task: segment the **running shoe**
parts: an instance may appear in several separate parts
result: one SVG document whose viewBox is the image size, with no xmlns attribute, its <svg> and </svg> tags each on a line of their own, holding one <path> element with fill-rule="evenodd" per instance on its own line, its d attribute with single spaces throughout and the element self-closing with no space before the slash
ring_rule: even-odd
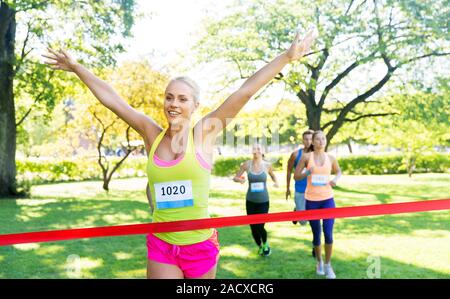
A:
<svg viewBox="0 0 450 299">
<path fill-rule="evenodd" d="M 269 256 L 272 252 L 271 248 L 269 247 L 268 243 L 264 244 L 263 247 L 262 254 L 265 256 Z"/>
<path fill-rule="evenodd" d="M 259 246 L 258 253 L 258 255 L 263 255 L 263 246 Z"/>
<path fill-rule="evenodd" d="M 336 277 L 335 273 L 334 272 L 332 266 L 331 268 L 331 264 L 325 264 L 324 266 L 325 270 L 325 274 L 327 279 L 335 279 Z"/>
<path fill-rule="evenodd" d="M 323 261 L 321 261 L 317 263 L 316 266 L 316 274 L 319 275 L 325 275 L 324 268 L 324 266 Z"/>
<path fill-rule="evenodd" d="M 296 220 L 292 221 L 293 224 L 296 225 L 298 221 L 294 221 Z M 295 207 L 293 211 L 295 212 L 296 211 Z"/>
</svg>

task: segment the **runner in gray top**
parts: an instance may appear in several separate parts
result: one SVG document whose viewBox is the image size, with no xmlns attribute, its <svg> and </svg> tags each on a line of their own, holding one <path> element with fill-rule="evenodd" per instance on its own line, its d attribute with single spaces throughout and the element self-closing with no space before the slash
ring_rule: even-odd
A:
<svg viewBox="0 0 450 299">
<path fill-rule="evenodd" d="M 264 155 L 261 144 L 255 144 L 253 147 L 253 159 L 242 163 L 239 171 L 233 179 L 236 182 L 245 183 L 244 172 L 247 172 L 249 184 L 246 196 L 246 207 L 247 215 L 255 214 L 268 213 L 269 209 L 269 196 L 267 188 L 267 174 L 269 174 L 274 182 L 276 187 L 278 187 L 278 183 L 270 163 L 263 160 Z M 267 233 L 264 227 L 264 223 L 259 224 L 254 224 L 250 225 L 253 238 L 258 246 L 259 247 L 258 252 L 259 255 L 268 256 L 271 254 L 271 250 L 267 241 Z"/>
<path fill-rule="evenodd" d="M 248 188 L 246 196 L 246 200 L 251 202 L 258 203 L 264 203 L 269 201 L 269 196 L 266 183 L 267 179 L 267 167 L 270 166 L 266 161 L 262 161 L 261 166 L 262 170 L 257 173 L 253 171 L 252 166 L 252 161 L 248 161 L 248 169 L 247 173 L 248 177 Z"/>
</svg>

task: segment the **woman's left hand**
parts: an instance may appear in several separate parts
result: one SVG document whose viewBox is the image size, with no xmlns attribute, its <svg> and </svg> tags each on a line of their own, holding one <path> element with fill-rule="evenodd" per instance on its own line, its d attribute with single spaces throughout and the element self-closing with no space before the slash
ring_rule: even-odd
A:
<svg viewBox="0 0 450 299">
<path fill-rule="evenodd" d="M 328 183 L 333 187 L 335 187 L 337 184 L 337 182 L 333 180 L 332 180 Z"/>
<path fill-rule="evenodd" d="M 299 59 L 309 52 L 312 44 L 315 39 L 318 35 L 317 29 L 313 28 L 308 31 L 304 37 L 301 37 L 300 32 L 301 31 L 298 31 L 295 37 L 293 42 L 288 50 L 286 54 L 290 61 L 297 60 Z"/>
<path fill-rule="evenodd" d="M 53 69 L 58 70 L 62 70 L 71 72 L 75 72 L 74 71 L 77 65 L 77 62 L 69 53 L 62 49 L 58 51 L 56 51 L 50 48 L 47 48 L 47 49 L 49 53 L 42 55 L 44 57 L 48 59 L 48 60 L 44 63 L 48 65 Z"/>
</svg>

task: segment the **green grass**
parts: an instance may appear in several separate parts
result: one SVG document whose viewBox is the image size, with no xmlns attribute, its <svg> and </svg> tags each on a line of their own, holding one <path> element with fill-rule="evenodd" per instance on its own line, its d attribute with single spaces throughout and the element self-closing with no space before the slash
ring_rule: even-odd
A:
<svg viewBox="0 0 450 299">
<path fill-rule="evenodd" d="M 379 262 L 382 278 L 450 278 L 450 210 L 431 212 L 339 219 L 335 222 L 333 264 L 337 278 L 366 278 L 373 267 L 373 260 Z M 146 179 L 125 179 L 112 181 L 111 190 L 108 195 L 102 191 L 100 182 L 63 183 L 33 186 L 31 199 L 0 200 L 0 234 L 33 231 L 149 222 L 151 218 L 144 190 Z M 0 247 L 0 278 L 144 278 L 146 274 L 146 248 L 144 235 L 100 238 L 6 246 Z M 309 226 L 295 226 L 290 222 L 266 223 L 273 254 L 269 257 L 256 256 L 257 248 L 252 239 L 248 225 L 218 229 L 222 252 L 216 278 L 318 278 L 314 273 L 314 260 L 311 256 L 311 232 Z M 365 176 L 344 176 L 335 192 L 337 206 L 361 205 L 448 198 L 450 193 L 450 174 L 420 174 L 410 179 L 405 175 Z M 245 214 L 245 197 L 246 185 L 234 184 L 231 179 L 214 177 L 211 190 L 210 213 L 215 217 Z M 293 200 L 284 200 L 284 185 L 280 189 L 270 188 L 271 212 L 293 211 Z M 73 257 L 79 258 L 79 273 L 74 267 Z M 284 182 L 284 173 L 276 173 L 280 181 Z"/>
</svg>

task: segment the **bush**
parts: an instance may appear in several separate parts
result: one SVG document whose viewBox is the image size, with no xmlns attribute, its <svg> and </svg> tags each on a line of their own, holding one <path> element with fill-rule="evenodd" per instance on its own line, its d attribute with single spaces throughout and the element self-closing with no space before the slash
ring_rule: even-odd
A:
<svg viewBox="0 0 450 299">
<path fill-rule="evenodd" d="M 364 175 L 375 174 L 379 175 L 384 174 L 400 174 L 407 173 L 404 156 L 400 154 L 393 154 L 395 155 L 360 156 L 339 158 L 339 164 L 344 174 L 355 175 Z M 449 172 L 450 168 L 450 155 L 448 154 L 435 153 L 433 154 L 423 155 L 418 158 L 416 162 L 416 167 L 413 173 L 424 173 L 431 172 L 438 173 Z"/>
<path fill-rule="evenodd" d="M 388 155 L 384 156 L 360 156 L 339 158 L 338 162 L 344 174 L 355 175 L 364 175 L 375 174 L 379 175 L 384 174 L 395 174 L 406 173 L 406 170 L 404 166 L 403 159 L 401 155 Z"/>
<path fill-rule="evenodd" d="M 213 169 L 211 174 L 218 176 L 234 176 L 239 169 L 240 165 L 244 162 L 251 159 L 251 156 L 247 155 L 246 156 L 230 157 L 220 157 L 215 160 Z M 285 161 L 290 157 L 284 157 L 287 155 L 281 155 L 269 154 L 265 156 L 265 160 L 271 162 L 275 170 L 280 170 L 284 169 Z"/>
<path fill-rule="evenodd" d="M 339 164 L 344 174 L 351 175 L 365 175 L 402 174 L 407 173 L 404 161 L 404 157 L 400 154 L 392 155 L 351 156 L 338 158 Z M 417 159 L 416 166 L 414 173 L 428 173 L 426 172 L 442 173 L 450 171 L 450 154 L 435 153 L 421 156 Z M 230 176 L 235 174 L 242 162 L 250 159 L 249 155 L 239 157 L 220 158 L 216 160 L 214 165 L 213 174 L 219 176 Z M 280 155 L 269 154 L 265 159 L 273 163 L 274 169 L 279 170 L 285 170 L 287 166 L 287 161 L 290 154 Z"/>
<path fill-rule="evenodd" d="M 65 160 L 49 159 L 38 159 L 16 160 L 18 179 L 22 181 L 27 181 L 33 184 L 66 181 L 79 181 L 95 179 L 102 179 L 102 172 L 96 158 L 88 158 L 84 159 Z M 146 163 L 147 157 L 140 157 L 138 158 L 127 158 L 118 170 L 114 173 L 113 178 L 121 178 L 128 177 L 145 176 Z M 110 163 L 117 163 L 120 158 L 110 158 Z"/>
<path fill-rule="evenodd" d="M 78 181 L 96 179 L 102 179 L 102 173 L 95 157 L 87 159 L 62 160 L 48 159 L 49 160 L 37 159 L 17 160 L 16 163 L 19 182 L 27 182 L 22 185 L 25 192 L 28 184 L 38 184 L 51 182 L 70 181 Z M 407 173 L 404 163 L 402 154 L 395 155 L 385 155 L 357 156 L 343 157 L 339 158 L 339 163 L 343 173 L 348 175 L 393 174 Z M 415 173 L 424 173 L 429 172 L 442 173 L 450 171 L 450 154 L 435 153 L 421 156 L 417 159 Z M 146 177 L 146 171 L 147 157 L 129 157 L 115 173 L 112 178 L 141 177 Z M 233 176 L 238 170 L 241 163 L 250 159 L 249 155 L 244 156 L 230 157 L 220 157 L 215 161 L 212 174 L 218 176 Z M 290 154 L 268 154 L 265 159 L 271 162 L 275 170 L 285 170 L 287 166 L 287 161 Z M 109 159 L 115 163 L 120 159 L 115 157 Z"/>
<path fill-rule="evenodd" d="M 416 169 L 413 171 L 416 173 L 431 172 L 440 173 L 444 173 L 449 172 L 450 168 L 450 154 L 430 154 L 428 155 L 424 155 L 417 158 L 416 165 Z"/>
<path fill-rule="evenodd" d="M 26 180 L 16 181 L 16 197 L 21 198 L 25 198 L 30 196 L 31 194 L 31 189 L 32 183 L 29 181 Z"/>
</svg>

